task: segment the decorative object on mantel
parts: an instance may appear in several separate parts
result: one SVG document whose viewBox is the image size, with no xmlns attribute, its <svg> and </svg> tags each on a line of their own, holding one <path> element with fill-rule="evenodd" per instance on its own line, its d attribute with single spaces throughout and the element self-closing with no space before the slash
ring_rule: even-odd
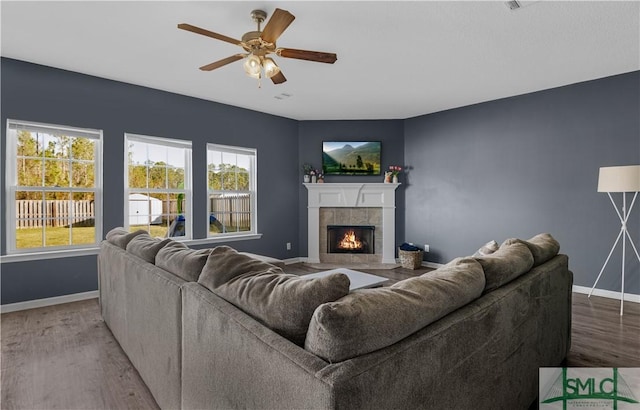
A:
<svg viewBox="0 0 640 410">
<path fill-rule="evenodd" d="M 398 176 L 401 171 L 402 171 L 402 167 L 394 165 L 390 165 L 389 167 L 389 171 L 385 172 L 385 178 L 384 182 L 387 183 L 398 183 Z"/>
<path fill-rule="evenodd" d="M 302 165 L 303 175 L 303 179 L 304 183 L 310 183 L 311 181 L 311 172 L 314 170 L 311 164 L 306 163 Z"/>
<path fill-rule="evenodd" d="M 614 251 L 622 236 L 622 265 L 621 288 L 621 296 L 620 315 L 623 315 L 626 250 L 626 240 L 628 239 L 639 262 L 640 262 L 640 255 L 627 229 L 627 223 L 631 212 L 640 191 L 640 165 L 635 165 L 631 166 L 622 166 L 602 167 L 599 169 L 598 192 L 606 192 L 608 195 L 621 223 L 620 231 L 588 296 L 590 297 Z M 622 199 L 621 210 L 619 210 L 611 194 L 613 192 L 618 192 L 622 193 Z M 634 192 L 633 198 L 629 207 L 627 209 L 626 192 Z"/>
</svg>

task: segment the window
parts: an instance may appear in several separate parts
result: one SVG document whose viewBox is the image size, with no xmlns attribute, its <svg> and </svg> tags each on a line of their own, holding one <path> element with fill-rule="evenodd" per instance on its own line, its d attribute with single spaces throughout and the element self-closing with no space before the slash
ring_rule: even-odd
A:
<svg viewBox="0 0 640 410">
<path fill-rule="evenodd" d="M 192 237 L 191 229 L 192 223 L 191 215 L 192 201 L 191 172 L 191 142 L 187 141 L 126 134 L 125 139 L 126 152 L 125 179 L 125 225 L 131 231 L 142 229 L 147 230 L 153 237 L 181 237 L 187 239 Z"/>
<path fill-rule="evenodd" d="M 8 120 L 7 125 L 6 187 L 7 191 L 7 253 L 19 253 L 84 248 L 97 245 L 102 238 L 101 163 L 102 131 Z"/>
<path fill-rule="evenodd" d="M 207 150 L 209 230 L 209 236 L 214 236 L 230 234 L 236 235 L 240 233 L 255 234 L 257 230 L 256 205 L 256 150 L 252 149 L 208 144 Z"/>
</svg>

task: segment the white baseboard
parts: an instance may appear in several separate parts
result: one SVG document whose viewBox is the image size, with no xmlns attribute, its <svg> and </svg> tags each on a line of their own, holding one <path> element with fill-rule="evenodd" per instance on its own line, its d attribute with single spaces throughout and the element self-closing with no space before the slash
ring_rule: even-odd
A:
<svg viewBox="0 0 640 410">
<path fill-rule="evenodd" d="M 614 299 L 621 300 L 621 292 L 612 291 L 595 288 L 592 295 L 597 296 Z M 624 292 L 624 300 L 629 302 L 640 303 L 640 295 L 628 293 Z M 587 287 L 574 285 L 572 289 L 574 293 L 589 294 L 591 290 L 591 288 Z"/>
<path fill-rule="evenodd" d="M 30 309 L 43 307 L 78 301 L 96 298 L 100 297 L 98 290 L 61 296 L 14 303 L 2 305 L 0 307 L 0 313 L 6 313 Z"/>
<path fill-rule="evenodd" d="M 298 258 L 294 258 L 284 259 L 283 262 L 287 265 L 303 262 L 307 261 L 306 260 L 306 258 L 296 257 Z"/>
<path fill-rule="evenodd" d="M 437 269 L 443 266 L 444 266 L 444 264 L 436 263 L 435 262 L 423 261 L 422 264 L 422 266 L 430 268 Z"/>
</svg>

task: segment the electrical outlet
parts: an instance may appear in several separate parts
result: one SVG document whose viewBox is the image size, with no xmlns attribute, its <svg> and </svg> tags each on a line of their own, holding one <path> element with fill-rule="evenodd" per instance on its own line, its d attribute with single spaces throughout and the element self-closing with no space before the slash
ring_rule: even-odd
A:
<svg viewBox="0 0 640 410">
<path fill-rule="evenodd" d="M 291 243 L 289 242 L 286 243 L 286 248 L 287 250 L 291 250 Z"/>
<path fill-rule="evenodd" d="M 430 248 L 431 247 L 427 244 L 424 245 L 424 250 L 425 252 L 429 252 Z"/>
</svg>

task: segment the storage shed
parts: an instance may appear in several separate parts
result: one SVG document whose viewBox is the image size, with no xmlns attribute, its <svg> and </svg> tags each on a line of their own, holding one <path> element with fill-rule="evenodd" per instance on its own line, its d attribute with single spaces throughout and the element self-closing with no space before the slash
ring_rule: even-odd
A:
<svg viewBox="0 0 640 410">
<path fill-rule="evenodd" d="M 142 194 L 129 194 L 129 225 L 137 225 L 158 224 L 162 223 L 162 200 Z"/>
</svg>

